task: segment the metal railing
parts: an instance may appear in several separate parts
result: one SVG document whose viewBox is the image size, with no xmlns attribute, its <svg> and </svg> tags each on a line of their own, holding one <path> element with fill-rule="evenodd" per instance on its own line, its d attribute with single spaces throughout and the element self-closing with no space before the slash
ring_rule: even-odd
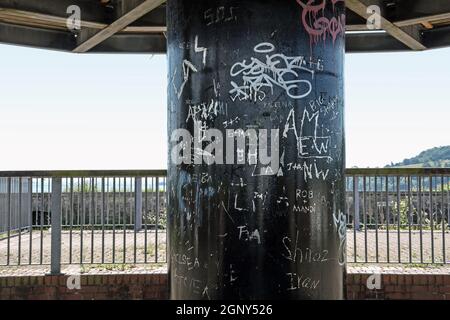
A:
<svg viewBox="0 0 450 320">
<path fill-rule="evenodd" d="M 166 186 L 166 171 L 56 171 L 54 172 L 0 172 L 0 265 L 50 265 L 54 273 L 59 272 L 61 264 L 121 264 L 166 263 L 166 204 L 165 200 Z"/>
<path fill-rule="evenodd" d="M 348 221 L 347 244 L 347 256 L 349 262 L 379 263 L 438 264 L 446 264 L 450 262 L 449 252 L 450 244 L 450 168 L 441 169 L 348 169 L 346 173 L 347 191 L 347 217 Z"/>
<path fill-rule="evenodd" d="M 145 171 L 68 171 L 36 172 L 0 172 L 0 266 L 27 265 L 51 265 L 52 271 L 58 273 L 61 264 L 121 264 L 166 263 L 166 170 Z M 347 262 L 368 263 L 449 263 L 450 227 L 450 169 L 348 169 L 346 173 L 346 189 L 348 230 L 347 235 Z"/>
</svg>

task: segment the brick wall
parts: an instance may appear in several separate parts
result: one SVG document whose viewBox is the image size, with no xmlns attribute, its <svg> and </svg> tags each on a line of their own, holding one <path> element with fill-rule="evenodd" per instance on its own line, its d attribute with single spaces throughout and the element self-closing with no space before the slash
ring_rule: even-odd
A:
<svg viewBox="0 0 450 320">
<path fill-rule="evenodd" d="M 0 300 L 21 299 L 33 299 L 37 300 L 46 299 L 75 300 L 87 300 L 94 299 L 98 300 L 111 299 L 119 299 L 123 300 L 138 299 L 167 299 L 168 295 L 167 274 L 109 274 L 105 275 L 81 275 L 80 279 L 81 289 L 68 289 L 67 284 L 68 276 L 31 276 L 9 277 L 0 277 Z"/>
<path fill-rule="evenodd" d="M 370 291 L 367 286 L 367 280 L 371 274 L 355 274 L 347 274 L 347 297 L 349 300 L 362 299 L 409 300 L 450 300 L 450 274 L 381 274 L 380 290 L 375 289 Z"/>
<path fill-rule="evenodd" d="M 67 282 L 68 276 L 30 276 L 0 277 L 0 300 L 21 299 L 60 299 L 64 300 L 115 299 L 168 299 L 168 293 L 167 274 L 160 273 L 156 274 L 128 274 L 80 275 L 81 290 L 75 289 L 71 290 L 67 288 Z M 367 280 L 370 274 L 350 273 L 347 276 L 347 296 L 349 300 L 362 299 L 419 299 L 450 300 L 450 274 L 381 274 L 381 288 L 377 290 L 368 290 L 367 285 Z"/>
</svg>

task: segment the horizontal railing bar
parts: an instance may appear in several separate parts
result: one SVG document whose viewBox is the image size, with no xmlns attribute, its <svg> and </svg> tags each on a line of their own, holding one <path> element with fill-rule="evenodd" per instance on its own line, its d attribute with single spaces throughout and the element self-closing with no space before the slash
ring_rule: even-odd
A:
<svg viewBox="0 0 450 320">
<path fill-rule="evenodd" d="M 0 177 L 60 177 L 64 178 L 71 177 L 128 177 L 165 177 L 167 174 L 167 170 L 61 170 L 57 171 L 0 171 Z"/>
<path fill-rule="evenodd" d="M 351 176 L 375 176 L 373 175 L 379 176 L 392 175 L 394 176 L 398 175 L 402 176 L 415 175 L 450 175 L 450 168 L 350 168 L 345 170 L 345 174 Z"/>
<path fill-rule="evenodd" d="M 0 171 L 0 177 L 81 177 L 143 177 L 147 176 L 156 177 L 165 177 L 167 174 L 167 170 L 161 169 L 157 170 L 68 170 L 46 171 Z M 412 175 L 450 175 L 450 168 L 349 168 L 345 170 L 345 174 L 351 176 L 364 176 L 399 175 L 405 176 Z"/>
</svg>

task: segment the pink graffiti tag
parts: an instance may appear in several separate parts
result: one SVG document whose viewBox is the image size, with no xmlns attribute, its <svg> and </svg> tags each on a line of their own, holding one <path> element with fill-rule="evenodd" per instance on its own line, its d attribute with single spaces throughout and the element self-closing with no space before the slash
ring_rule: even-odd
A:
<svg viewBox="0 0 450 320">
<path fill-rule="evenodd" d="M 329 18 L 325 17 L 326 0 L 309 0 L 306 4 L 301 0 L 296 0 L 297 2 L 303 9 L 301 17 L 302 23 L 305 29 L 310 36 L 311 42 L 315 44 L 321 39 L 325 42 L 328 36 L 331 36 L 334 44 L 338 36 L 345 34 L 345 14 L 342 14 L 338 17 Z M 339 2 L 344 2 L 344 0 L 330 0 L 333 6 L 333 10 L 335 9 L 335 5 Z M 313 4 L 317 1 L 322 1 L 318 4 Z M 320 12 L 323 15 L 319 16 Z"/>
</svg>

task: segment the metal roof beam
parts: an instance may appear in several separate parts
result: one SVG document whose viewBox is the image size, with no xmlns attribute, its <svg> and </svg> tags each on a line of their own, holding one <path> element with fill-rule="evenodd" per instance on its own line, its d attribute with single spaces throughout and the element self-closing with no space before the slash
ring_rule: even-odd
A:
<svg viewBox="0 0 450 320">
<path fill-rule="evenodd" d="M 84 0 L 0 0 L 0 8 L 20 10 L 64 18 L 68 18 L 67 8 L 72 5 L 77 5 L 81 10 L 83 19 L 86 21 L 100 22 L 108 24 L 114 21 L 114 12 L 107 7 L 102 5 L 100 1 Z"/>
<path fill-rule="evenodd" d="M 38 28 L 5 23 L 0 22 L 0 43 L 14 44 L 21 46 L 26 46 L 57 50 L 70 51 L 76 46 L 76 40 L 72 33 L 59 30 Z"/>
<path fill-rule="evenodd" d="M 99 44 L 125 28 L 129 25 L 145 15 L 159 6 L 165 2 L 165 0 L 146 0 L 144 2 L 125 14 L 107 27 L 103 29 L 87 40 L 74 49 L 73 52 L 78 53 L 82 53 L 86 52 L 90 50 Z"/>
<path fill-rule="evenodd" d="M 413 50 L 426 50 L 426 47 L 422 43 L 418 34 L 416 35 L 407 32 L 394 24 L 381 15 L 380 17 L 382 30 L 383 29 L 393 37 L 407 46 Z M 359 0 L 346 0 L 346 4 L 347 8 L 351 10 L 367 20 L 369 18 L 373 15 L 367 10 L 370 4 L 366 3 L 369 1 Z"/>
</svg>

